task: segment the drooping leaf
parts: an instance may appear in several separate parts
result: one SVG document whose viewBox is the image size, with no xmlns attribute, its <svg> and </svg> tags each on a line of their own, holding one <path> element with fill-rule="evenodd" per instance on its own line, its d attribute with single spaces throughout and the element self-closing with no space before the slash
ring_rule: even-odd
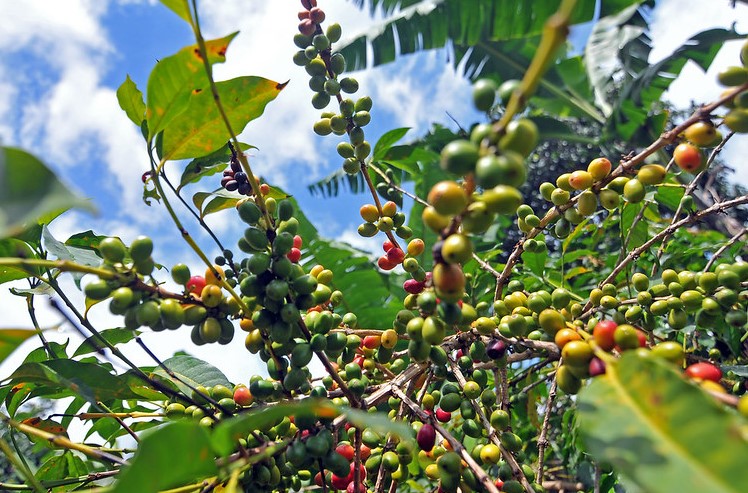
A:
<svg viewBox="0 0 748 493">
<path fill-rule="evenodd" d="M 632 351 L 625 353 L 617 363 L 608 365 L 606 374 L 593 379 L 591 384 L 580 392 L 578 399 L 580 430 L 586 447 L 596 460 L 611 463 L 620 475 L 627 489 L 651 492 L 739 492 L 748 491 L 748 477 L 745 473 L 744 459 L 748 454 L 748 442 L 744 433 L 745 421 L 733 413 L 728 412 L 710 396 L 694 385 L 685 381 L 668 363 L 659 358 L 642 356 Z"/>
<path fill-rule="evenodd" d="M 26 340 L 38 333 L 34 330 L 30 329 L 20 329 L 4 328 L 0 330 L 0 363 L 6 358 Z"/>
<path fill-rule="evenodd" d="M 183 172 L 180 181 L 177 191 L 179 191 L 185 186 L 189 184 L 198 182 L 201 178 L 222 172 L 226 168 L 231 156 L 231 152 L 227 143 L 225 146 L 214 152 L 206 156 L 194 159 L 189 163 Z M 243 151 L 254 147 L 247 144 L 240 144 L 241 150 Z"/>
<path fill-rule="evenodd" d="M 164 129 L 163 140 L 163 158 L 173 160 L 205 156 L 219 149 L 229 140 L 230 136 L 219 110 L 214 103 L 211 91 L 206 88 L 194 91 L 189 96 L 186 108 L 172 119 Z M 233 131 L 240 134 L 248 123 L 262 114 L 266 105 L 276 97 L 286 85 L 260 77 L 244 76 L 216 83 L 217 91 Z"/>
<path fill-rule="evenodd" d="M 111 329 L 106 329 L 99 332 L 100 336 L 113 345 L 129 342 L 139 335 L 139 332 L 123 328 L 113 328 Z M 99 337 L 92 335 L 82 342 L 74 352 L 73 357 L 84 355 L 99 351 L 104 346 Z"/>
<path fill-rule="evenodd" d="M 124 380 L 99 364 L 78 361 L 67 359 L 54 359 L 49 361 L 24 363 L 19 367 L 6 379 L 8 383 L 13 384 L 23 382 L 29 382 L 41 384 L 57 390 L 67 389 L 74 395 L 79 395 L 92 402 L 113 399 L 129 399 L 137 397 L 126 384 Z"/>
<path fill-rule="evenodd" d="M 181 18 L 186 21 L 190 24 L 192 24 L 192 17 L 189 5 L 188 0 L 159 0 L 162 4 L 171 10 Z"/>
<path fill-rule="evenodd" d="M 34 224 L 47 224 L 62 212 L 74 207 L 93 211 L 92 203 L 77 196 L 61 183 L 52 171 L 34 156 L 20 149 L 9 147 L 0 147 L 0 239 L 18 234 Z M 28 179 L 31 175 L 35 179 Z"/>
<path fill-rule="evenodd" d="M 483 41 L 502 41 L 540 35 L 546 21 L 559 7 L 560 1 L 538 2 L 517 2 L 510 0 L 431 0 L 395 2 L 385 0 L 371 4 L 382 4 L 390 15 L 378 26 L 366 33 L 354 38 L 338 48 L 344 55 L 353 71 L 369 66 L 368 51 L 372 50 L 373 58 L 371 64 L 375 66 L 393 61 L 397 56 L 424 50 L 443 47 L 449 42 L 455 45 L 471 46 Z M 577 3 L 571 19 L 572 24 L 591 21 L 595 13 L 595 0 L 582 0 Z M 632 4 L 636 0 L 618 0 L 602 3 L 600 15 L 607 16 Z M 398 12 L 393 13 L 397 7 L 403 7 Z"/>
<path fill-rule="evenodd" d="M 144 436 L 132 461 L 130 466 L 124 469 L 112 489 L 112 493 L 156 493 L 163 490 L 184 485 L 215 474 L 217 470 L 208 433 L 204 427 L 195 422 L 178 422 L 166 425 Z"/>
<path fill-rule="evenodd" d="M 142 92 L 138 89 L 136 85 L 127 74 L 125 81 L 121 84 L 116 93 L 119 105 L 133 123 L 140 127 L 145 117 L 146 108 Z"/>
<path fill-rule="evenodd" d="M 165 366 L 171 370 L 181 381 L 172 379 L 162 368 L 155 369 L 154 373 L 167 380 L 171 381 L 183 392 L 190 395 L 193 390 L 182 382 L 185 382 L 193 387 L 200 386 L 210 387 L 221 384 L 230 388 L 231 384 L 226 377 L 219 369 L 208 363 L 192 356 L 186 355 L 178 355 L 168 359 L 163 362 Z"/>
<path fill-rule="evenodd" d="M 150 140 L 165 128 L 173 119 L 187 108 L 191 93 L 196 90 L 201 90 L 207 86 L 208 82 L 207 76 L 204 71 L 204 65 L 197 45 L 191 45 L 183 48 L 174 55 L 161 59 L 152 71 L 149 77 L 147 87 L 146 116 Z M 209 64 L 221 63 L 225 61 L 225 54 L 229 44 L 238 33 L 233 33 L 226 37 L 205 42 Z M 187 2 L 184 0 L 174 0 L 174 5 Z"/>
<path fill-rule="evenodd" d="M 608 99 L 616 83 L 614 76 L 622 67 L 618 59 L 621 47 L 641 36 L 646 36 L 647 24 L 639 12 L 640 5 L 634 4 L 616 14 L 599 19 L 595 24 L 585 46 L 585 68 L 594 91 L 596 104 L 607 117 L 612 113 L 612 105 Z M 648 43 L 643 44 L 648 48 L 645 53 L 639 52 L 646 62 L 651 48 Z"/>
</svg>

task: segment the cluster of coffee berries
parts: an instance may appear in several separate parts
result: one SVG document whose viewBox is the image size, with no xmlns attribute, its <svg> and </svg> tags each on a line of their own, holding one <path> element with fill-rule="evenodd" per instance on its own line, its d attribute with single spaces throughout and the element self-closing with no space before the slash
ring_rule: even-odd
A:
<svg viewBox="0 0 748 493">
<path fill-rule="evenodd" d="M 87 284 L 83 290 L 89 299 L 97 301 L 110 299 L 109 308 L 114 315 L 124 315 L 124 327 L 134 330 L 143 327 L 148 327 L 154 331 L 175 330 L 184 325 L 192 326 L 192 340 L 197 344 L 217 342 L 227 344 L 233 339 L 234 327 L 228 317 L 237 315 L 240 310 L 237 300 L 225 294 L 220 284 L 226 277 L 223 269 L 216 265 L 207 269 L 205 276 L 192 276 L 188 267 L 183 264 L 176 264 L 172 270 L 172 279 L 185 288 L 181 294 L 167 292 L 154 283 L 146 283 L 143 277 L 151 274 L 155 265 L 151 255 L 154 246 L 149 238 L 141 236 L 135 239 L 128 249 L 118 238 L 107 238 L 101 241 L 98 248 L 103 258 L 103 266 L 119 275 L 109 280 L 100 279 Z"/>
<path fill-rule="evenodd" d="M 731 130 L 738 133 L 748 133 L 748 90 L 741 92 L 727 102 L 725 106 L 730 110 L 724 118 L 723 123 Z M 720 84 L 733 88 L 738 86 L 742 86 L 748 83 L 748 41 L 742 45 L 740 56 L 741 66 L 734 66 L 726 68 L 718 74 L 718 80 Z"/>
<path fill-rule="evenodd" d="M 223 384 L 217 384 L 211 387 L 197 386 L 191 395 L 191 400 L 187 401 L 178 398 L 164 403 L 164 414 L 171 419 L 181 419 L 185 418 L 195 420 L 204 426 L 210 426 L 224 417 L 224 413 L 232 414 L 244 407 L 250 406 L 253 400 L 246 385 L 236 385 L 233 390 Z"/>
<path fill-rule="evenodd" d="M 387 233 L 393 231 L 396 235 L 403 239 L 409 239 L 413 233 L 411 229 L 404 224 L 406 217 L 404 213 L 397 211 L 397 206 L 393 201 L 389 201 L 381 205 L 381 213 L 375 204 L 366 204 L 361 207 L 359 212 L 362 218 L 365 222 L 358 226 L 358 233 L 363 237 L 374 237 L 379 231 Z"/>
<path fill-rule="evenodd" d="M 310 77 L 309 86 L 315 93 L 312 98 L 312 106 L 323 111 L 334 97 L 338 103 L 338 112 L 323 112 L 320 119 L 314 125 L 314 132 L 322 136 L 331 134 L 340 135 L 348 134 L 349 142 L 340 143 L 337 148 L 339 155 L 345 159 L 343 167 L 348 174 L 355 174 L 360 171 L 361 163 L 371 152 L 371 145 L 366 141 L 363 129 L 371 120 L 372 100 L 368 97 L 362 97 L 356 100 L 344 98 L 342 94 L 355 94 L 360 87 L 356 78 L 340 76 L 346 71 L 346 61 L 342 53 L 332 53 L 331 45 L 340 40 L 342 33 L 340 24 L 332 24 L 323 32 L 319 25 L 324 19 L 324 15 L 318 7 L 314 6 L 309 10 L 304 10 L 299 13 L 301 20 L 299 27 L 300 33 L 294 37 L 294 42 L 300 50 L 293 57 L 294 63 L 304 67 Z M 310 2 L 302 2 L 305 7 Z"/>
<path fill-rule="evenodd" d="M 236 191 L 242 195 L 252 195 L 252 190 L 246 174 L 242 169 L 240 164 L 236 158 L 232 156 L 229 169 L 224 170 L 221 182 L 221 186 L 231 192 Z"/>
</svg>

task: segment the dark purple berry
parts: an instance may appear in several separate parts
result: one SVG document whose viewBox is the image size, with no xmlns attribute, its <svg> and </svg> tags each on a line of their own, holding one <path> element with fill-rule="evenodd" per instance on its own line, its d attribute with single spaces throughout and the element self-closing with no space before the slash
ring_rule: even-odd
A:
<svg viewBox="0 0 748 493">
<path fill-rule="evenodd" d="M 245 182 L 244 183 L 238 184 L 238 192 L 243 195 L 250 195 L 251 189 L 251 187 L 249 183 Z"/>
<path fill-rule="evenodd" d="M 506 353 L 507 347 L 506 343 L 500 340 L 495 340 L 489 344 L 486 350 L 486 354 L 492 359 L 499 359 L 503 357 Z"/>
<path fill-rule="evenodd" d="M 235 180 L 232 180 L 227 182 L 224 186 L 227 191 L 236 191 L 239 185 Z"/>
</svg>

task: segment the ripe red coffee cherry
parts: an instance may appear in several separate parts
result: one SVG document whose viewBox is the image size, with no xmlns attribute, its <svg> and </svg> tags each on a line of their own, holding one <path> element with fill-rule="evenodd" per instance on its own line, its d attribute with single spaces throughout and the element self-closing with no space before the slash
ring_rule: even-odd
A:
<svg viewBox="0 0 748 493">
<path fill-rule="evenodd" d="M 295 247 L 291 249 L 287 255 L 287 257 L 290 261 L 294 263 L 298 263 L 301 257 L 301 252 L 299 248 Z"/>
<path fill-rule="evenodd" d="M 698 362 L 686 367 L 685 374 L 691 378 L 697 380 L 707 380 L 715 382 L 719 382 L 722 378 L 722 371 L 716 366 L 707 362 Z"/>
<path fill-rule="evenodd" d="M 423 291 L 425 287 L 425 283 L 417 281 L 414 279 L 410 279 L 405 281 L 403 285 L 403 289 L 410 294 L 419 294 Z"/>
<path fill-rule="evenodd" d="M 451 419 L 451 413 L 440 408 L 436 410 L 435 415 L 437 420 L 443 423 L 448 423 Z"/>
<path fill-rule="evenodd" d="M 340 443 L 336 448 L 336 452 L 337 452 L 348 460 L 351 461 L 355 458 L 355 450 L 351 444 L 345 443 Z"/>
<path fill-rule="evenodd" d="M 614 334 L 618 324 L 611 320 L 604 320 L 597 323 L 593 329 L 593 337 L 600 348 L 606 351 L 612 350 L 615 346 Z"/>
<path fill-rule="evenodd" d="M 233 399 L 238 405 L 243 406 L 247 406 L 251 405 L 253 401 L 253 397 L 247 387 L 242 386 L 235 389 L 233 395 Z"/>
<path fill-rule="evenodd" d="M 197 295 L 201 295 L 200 294 L 206 285 L 206 279 L 202 276 L 195 275 L 190 278 L 186 285 L 186 289 L 188 293 L 193 293 Z"/>
<path fill-rule="evenodd" d="M 389 252 L 394 246 L 394 245 L 389 239 L 384 241 L 382 247 L 384 251 L 385 252 Z"/>
<path fill-rule="evenodd" d="M 673 158 L 677 166 L 681 168 L 681 169 L 690 173 L 698 172 L 702 165 L 703 158 L 700 150 L 691 144 L 683 143 L 676 147 L 673 153 Z"/>
<path fill-rule="evenodd" d="M 396 265 L 402 263 L 405 258 L 405 254 L 400 248 L 394 247 L 387 250 L 387 257 L 390 262 L 396 264 Z"/>
<path fill-rule="evenodd" d="M 378 259 L 378 264 L 379 268 L 386 271 L 394 269 L 397 265 L 397 264 L 390 261 L 387 256 L 383 256 Z"/>
<path fill-rule="evenodd" d="M 426 452 L 428 452 L 432 450 L 434 446 L 436 437 L 436 432 L 433 426 L 429 423 L 425 423 L 419 430 L 417 434 L 416 439 L 420 449 Z"/>
</svg>

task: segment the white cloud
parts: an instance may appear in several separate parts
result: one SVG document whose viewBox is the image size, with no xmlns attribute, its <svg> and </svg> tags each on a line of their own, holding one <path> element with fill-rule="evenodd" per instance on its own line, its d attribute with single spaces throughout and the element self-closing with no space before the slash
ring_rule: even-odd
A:
<svg viewBox="0 0 748 493">
<path fill-rule="evenodd" d="M 23 67 L 34 67 L 33 71 L 14 70 L 12 66 L 6 65 L 0 69 L 8 95 L 18 94 L 13 103 L 22 109 L 14 126 L 19 129 L 15 135 L 4 127 L 0 128 L 3 139 L 43 154 L 45 160 L 69 177 L 80 178 L 80 171 L 92 173 L 113 197 L 122 197 L 120 211 L 137 220 L 134 209 L 140 202 L 139 176 L 148 168 L 138 131 L 119 108 L 114 89 L 105 86 L 102 80 L 107 69 L 108 57 L 115 51 L 101 22 L 108 3 L 92 0 L 72 0 L 49 2 L 37 0 L 25 2 L 0 0 L 0 9 L 4 14 L 0 20 L 0 53 L 23 57 Z M 98 172 L 91 166 L 93 162 L 102 163 L 108 168 L 105 172 Z M 0 98 L 0 116 L 11 112 Z M 106 174 L 112 174 L 116 180 L 105 180 Z M 65 170 L 74 166 L 79 171 Z M 93 184 L 78 187 L 85 189 Z M 31 91 L 21 88 L 33 87 Z"/>
</svg>

